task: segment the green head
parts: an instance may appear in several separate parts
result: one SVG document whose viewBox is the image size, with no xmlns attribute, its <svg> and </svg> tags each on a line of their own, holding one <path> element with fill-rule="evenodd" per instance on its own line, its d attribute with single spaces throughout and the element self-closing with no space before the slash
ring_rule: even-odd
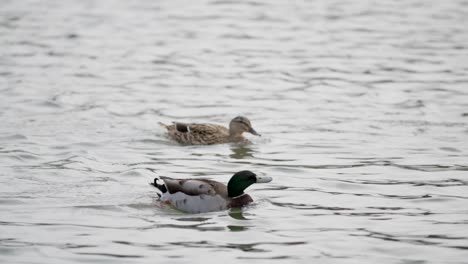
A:
<svg viewBox="0 0 468 264">
<path fill-rule="evenodd" d="M 246 170 L 235 173 L 234 175 L 233 175 L 228 183 L 227 187 L 228 191 L 228 196 L 232 198 L 232 197 L 236 197 L 241 195 L 244 194 L 244 190 L 251 185 L 255 183 L 266 183 L 271 181 L 273 179 L 270 177 L 258 177 L 257 175 L 250 171 Z"/>
</svg>

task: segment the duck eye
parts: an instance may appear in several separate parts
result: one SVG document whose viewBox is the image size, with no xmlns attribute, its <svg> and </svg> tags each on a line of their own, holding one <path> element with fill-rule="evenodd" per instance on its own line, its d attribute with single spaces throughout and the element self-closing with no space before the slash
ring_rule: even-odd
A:
<svg viewBox="0 0 468 264">
<path fill-rule="evenodd" d="M 251 180 L 256 180 L 256 177 L 252 175 L 253 176 L 249 176 L 248 179 Z"/>
<path fill-rule="evenodd" d="M 246 121 L 242 120 L 237 121 L 241 124 L 245 125 L 245 126 L 249 127 L 249 125 Z"/>
</svg>

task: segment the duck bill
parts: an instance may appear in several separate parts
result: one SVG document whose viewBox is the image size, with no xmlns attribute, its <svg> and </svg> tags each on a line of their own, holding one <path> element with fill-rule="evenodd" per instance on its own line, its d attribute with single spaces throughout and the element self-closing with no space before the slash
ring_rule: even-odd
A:
<svg viewBox="0 0 468 264">
<path fill-rule="evenodd" d="M 257 136 L 261 136 L 262 135 L 258 133 L 251 127 L 248 132 L 252 134 Z"/>
<path fill-rule="evenodd" d="M 267 183 L 272 181 L 272 178 L 270 177 L 257 177 L 259 176 L 256 177 L 257 179 L 256 183 Z"/>
</svg>

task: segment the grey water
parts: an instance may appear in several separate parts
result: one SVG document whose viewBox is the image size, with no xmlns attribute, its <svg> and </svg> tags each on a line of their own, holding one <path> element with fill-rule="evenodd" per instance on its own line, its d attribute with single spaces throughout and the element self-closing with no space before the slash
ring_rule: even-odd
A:
<svg viewBox="0 0 468 264">
<path fill-rule="evenodd" d="M 64 0 L 1 0 L 0 13 L 0 263 L 240 263 L 467 263 L 468 249 L 468 2 L 463 0 L 443 1 L 348 1 L 344 0 L 290 1 L 241 1 L 219 0 L 186 1 Z M 242 209 L 200 214 L 187 214 L 161 206 L 151 182 L 158 174 L 177 178 L 205 177 L 226 183 L 234 172 L 246 169 L 275 178 L 271 183 L 248 188 L 256 203 Z M 248 145 L 179 146 L 169 140 L 157 122 L 206 122 L 226 125 L 236 115 L 246 115 L 262 137 L 247 136 L 253 143 Z"/>
</svg>

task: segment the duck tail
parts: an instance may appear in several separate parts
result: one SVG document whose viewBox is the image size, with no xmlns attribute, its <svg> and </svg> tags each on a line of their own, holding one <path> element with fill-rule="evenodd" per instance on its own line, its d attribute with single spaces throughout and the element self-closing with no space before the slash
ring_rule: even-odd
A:
<svg viewBox="0 0 468 264">
<path fill-rule="evenodd" d="M 159 125 L 167 129 L 168 127 L 169 126 L 161 122 L 158 122 Z"/>
<path fill-rule="evenodd" d="M 152 185 L 161 191 L 162 195 L 163 194 L 167 192 L 167 189 L 164 183 L 163 184 L 159 184 L 158 181 L 160 180 L 159 178 L 155 178 L 152 184 L 151 182 L 151 186 Z M 158 193 L 158 196 L 161 197 L 161 194 Z"/>
</svg>

